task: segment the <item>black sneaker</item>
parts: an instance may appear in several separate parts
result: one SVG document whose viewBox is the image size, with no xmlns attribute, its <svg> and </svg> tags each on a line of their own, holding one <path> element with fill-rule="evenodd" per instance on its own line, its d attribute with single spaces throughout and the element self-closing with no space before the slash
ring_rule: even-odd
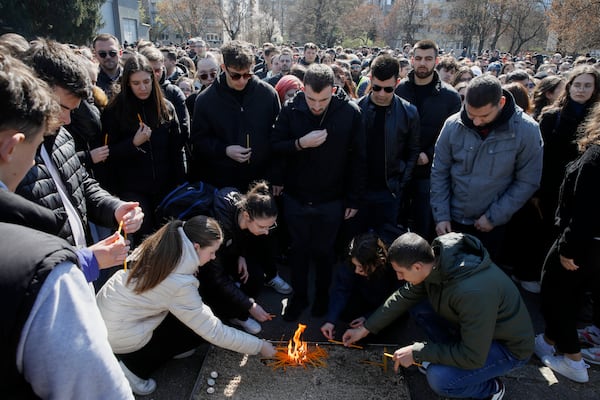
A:
<svg viewBox="0 0 600 400">
<path fill-rule="evenodd" d="M 282 317 L 285 321 L 289 322 L 293 322 L 298 320 L 302 312 L 307 306 L 307 302 L 299 301 L 292 298 L 288 304 Z"/>
</svg>

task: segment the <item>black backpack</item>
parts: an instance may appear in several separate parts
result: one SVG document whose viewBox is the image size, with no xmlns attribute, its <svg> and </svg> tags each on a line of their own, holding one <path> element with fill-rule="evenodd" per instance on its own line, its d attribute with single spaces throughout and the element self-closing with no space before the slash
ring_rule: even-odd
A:
<svg viewBox="0 0 600 400">
<path fill-rule="evenodd" d="M 176 188 L 167 195 L 158 206 L 155 212 L 157 220 L 166 220 L 173 218 L 181 220 L 185 220 L 198 215 L 203 215 L 212 216 L 213 212 L 213 205 L 215 194 L 219 189 L 209 184 L 199 181 L 200 182 L 190 183 L 186 182 Z"/>
</svg>

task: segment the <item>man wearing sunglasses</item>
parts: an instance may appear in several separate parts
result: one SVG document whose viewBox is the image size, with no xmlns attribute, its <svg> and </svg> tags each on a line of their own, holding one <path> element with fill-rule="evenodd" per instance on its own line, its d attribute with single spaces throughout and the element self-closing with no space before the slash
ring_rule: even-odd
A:
<svg viewBox="0 0 600 400">
<path fill-rule="evenodd" d="M 394 93 L 399 81 L 400 62 L 390 55 L 384 54 L 375 58 L 371 65 L 371 92 L 358 101 L 366 128 L 367 158 L 367 187 L 365 202 L 357 216 L 360 225 L 358 233 L 371 229 L 381 228 L 385 223 L 397 225 L 402 196 L 410 179 L 420 151 L 419 138 L 420 133 L 418 112 L 415 107 Z"/>
<path fill-rule="evenodd" d="M 99 63 L 100 67 L 96 85 L 102 89 L 106 93 L 109 98 L 111 98 L 113 93 L 113 86 L 120 80 L 121 74 L 120 59 L 122 55 L 118 39 L 112 35 L 107 33 L 103 33 L 96 36 L 93 41 L 93 48 L 95 56 Z"/>
<path fill-rule="evenodd" d="M 269 139 L 271 128 L 279 112 L 280 107 L 277 92 L 269 85 L 253 75 L 254 54 L 248 42 L 231 41 L 221 47 L 223 59 L 222 72 L 210 86 L 198 95 L 195 105 L 191 136 L 193 161 L 189 169 L 190 179 L 205 181 L 217 187 L 231 186 L 245 192 L 252 181 L 266 179 L 271 160 L 270 145 Z"/>
<path fill-rule="evenodd" d="M 435 237 L 433 217 L 429 201 L 430 181 L 430 176 L 434 147 L 445 120 L 451 115 L 459 111 L 461 106 L 461 99 L 457 92 L 448 84 L 442 81 L 435 68 L 438 61 L 438 47 L 436 43 L 430 40 L 422 40 L 415 44 L 410 58 L 413 68 L 406 79 L 402 80 L 396 89 L 396 94 L 416 106 L 420 117 L 420 151 L 411 181 L 407 188 L 403 201 L 405 204 L 403 208 L 407 215 L 400 216 L 403 221 L 413 221 L 409 225 L 410 229 L 430 241 Z"/>
</svg>

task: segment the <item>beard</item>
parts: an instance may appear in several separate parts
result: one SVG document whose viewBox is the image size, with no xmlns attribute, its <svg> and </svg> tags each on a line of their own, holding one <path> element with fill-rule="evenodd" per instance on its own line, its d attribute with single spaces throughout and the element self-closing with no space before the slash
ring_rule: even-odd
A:
<svg viewBox="0 0 600 400">
<path fill-rule="evenodd" d="M 417 69 L 415 69 L 415 75 L 420 79 L 425 79 L 432 75 L 434 71 L 434 68 L 433 68 L 429 70 Z"/>
</svg>

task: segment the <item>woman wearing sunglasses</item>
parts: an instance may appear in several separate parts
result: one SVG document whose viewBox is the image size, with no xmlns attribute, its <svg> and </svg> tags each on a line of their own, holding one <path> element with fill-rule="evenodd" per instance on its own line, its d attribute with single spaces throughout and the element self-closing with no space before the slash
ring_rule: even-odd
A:
<svg viewBox="0 0 600 400">
<path fill-rule="evenodd" d="M 102 123 L 110 153 L 106 163 L 111 177 L 111 191 L 121 198 L 139 202 L 145 213 L 144 222 L 139 232 L 143 235 L 151 233 L 158 227 L 153 212 L 166 194 L 183 181 L 184 173 L 182 151 L 184 138 L 181 134 L 173 105 L 164 98 L 149 61 L 143 55 L 135 55 L 125 63 L 121 80 L 121 90 L 111 101 L 102 115 Z"/>
<path fill-rule="evenodd" d="M 224 188 L 215 194 L 214 205 L 214 215 L 223 229 L 223 245 L 217 253 L 216 260 L 207 264 L 198 274 L 201 296 L 217 316 L 243 328 L 249 333 L 256 334 L 262 329 L 258 321 L 263 322 L 271 319 L 271 315 L 251 299 L 257 298 L 263 286 L 267 285 L 282 294 L 290 294 L 292 289 L 277 273 L 275 263 L 274 246 L 272 234 L 276 226 L 278 211 L 273 197 L 266 182 L 260 181 L 253 184 L 245 195 L 232 188 Z"/>
</svg>

